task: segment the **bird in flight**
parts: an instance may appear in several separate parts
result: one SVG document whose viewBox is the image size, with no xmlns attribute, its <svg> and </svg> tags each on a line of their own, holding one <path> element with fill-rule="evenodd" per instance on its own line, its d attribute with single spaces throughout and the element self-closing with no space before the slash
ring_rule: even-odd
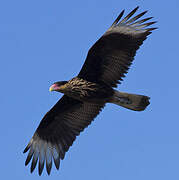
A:
<svg viewBox="0 0 179 180">
<path fill-rule="evenodd" d="M 139 7 L 137 7 L 121 20 L 124 13 L 124 9 L 119 15 L 112 25 L 96 43 L 89 49 L 84 65 L 77 76 L 68 81 L 62 81 L 56 82 L 50 87 L 50 91 L 55 91 L 64 93 L 63 97 L 45 114 L 33 136 L 23 152 L 25 153 L 29 150 L 25 165 L 27 165 L 32 159 L 31 166 L 31 172 L 33 172 L 38 162 L 38 171 L 41 176 L 45 163 L 47 172 L 49 175 L 52 167 L 52 160 L 58 170 L 61 162 L 60 161 L 64 159 L 66 153 L 76 138 L 94 119 L 97 116 L 107 103 L 112 103 L 136 111 L 143 111 L 149 104 L 149 97 L 141 95 L 127 93 L 118 91 L 114 89 L 120 83 L 127 72 L 132 62 L 137 51 L 147 37 L 155 28 L 147 27 L 157 22 L 146 22 L 153 17 L 150 17 L 139 20 L 147 11 L 145 11 L 133 17 Z"/>
</svg>

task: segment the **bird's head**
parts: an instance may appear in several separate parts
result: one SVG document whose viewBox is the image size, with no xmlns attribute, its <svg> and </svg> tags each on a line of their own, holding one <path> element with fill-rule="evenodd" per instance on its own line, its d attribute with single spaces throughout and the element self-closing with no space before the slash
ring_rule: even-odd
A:
<svg viewBox="0 0 179 180">
<path fill-rule="evenodd" d="M 49 91 L 53 91 L 64 92 L 66 88 L 66 83 L 69 81 L 58 81 L 60 82 L 56 82 L 50 86 Z"/>
</svg>

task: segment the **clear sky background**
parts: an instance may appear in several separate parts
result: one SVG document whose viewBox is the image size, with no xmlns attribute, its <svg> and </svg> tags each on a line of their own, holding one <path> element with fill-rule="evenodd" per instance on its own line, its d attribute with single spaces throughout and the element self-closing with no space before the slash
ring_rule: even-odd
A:
<svg viewBox="0 0 179 180">
<path fill-rule="evenodd" d="M 33 179 L 70 180 L 74 179 L 83 180 L 99 179 L 104 180 L 114 179 L 129 180 L 170 180 L 179 180 L 179 139 L 178 96 L 179 88 L 178 71 L 179 61 L 178 56 L 179 2 L 175 0 L 165 1 L 149 0 L 78 0 L 74 1 L 44 0 L 33 0 L 29 1 L 19 0 L 0 1 L 0 101 L 1 116 L 0 137 L 1 146 L 0 161 L 0 179 L 23 179 L 28 180 Z M 139 13 L 145 10 L 150 10 L 145 17 L 154 16 L 159 29 L 153 32 L 138 51 L 134 62 L 127 76 L 118 88 L 123 91 L 151 96 L 151 105 L 143 112 L 135 112 L 121 108 L 115 105 L 108 104 L 103 111 L 95 120 L 77 139 L 62 162 L 59 172 L 53 166 L 50 178 L 45 171 L 40 178 L 36 169 L 34 173 L 30 174 L 30 166 L 24 167 L 26 156 L 22 152 L 36 129 L 42 117 L 55 103 L 62 95 L 57 93 L 48 91 L 50 85 L 54 82 L 60 80 L 68 80 L 78 73 L 85 59 L 88 50 L 107 29 L 121 11 L 125 8 L 127 13 L 139 5 Z"/>
</svg>

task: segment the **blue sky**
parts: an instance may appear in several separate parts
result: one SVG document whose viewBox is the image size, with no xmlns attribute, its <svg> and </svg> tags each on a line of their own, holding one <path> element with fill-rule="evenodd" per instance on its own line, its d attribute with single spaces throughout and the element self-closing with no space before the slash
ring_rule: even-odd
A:
<svg viewBox="0 0 179 180">
<path fill-rule="evenodd" d="M 170 179 L 179 180 L 179 143 L 178 94 L 179 90 L 178 75 L 178 31 L 179 27 L 178 20 L 178 10 L 179 4 L 178 0 L 160 1 L 109 0 L 95 0 L 61 1 L 33 0 L 29 1 L 19 0 L 0 1 L 0 71 L 1 91 L 0 95 L 1 119 L 0 133 L 1 147 L 0 179 L 54 179 L 69 180 L 73 179 L 84 180 L 99 179 L 106 180 L 110 179 L 135 180 L 166 180 Z M 122 10 L 130 11 L 138 5 L 140 6 L 139 12 L 149 10 L 146 16 L 154 16 L 158 22 L 156 26 L 159 27 L 144 43 L 137 53 L 135 60 L 127 76 L 118 89 L 124 91 L 151 96 L 151 104 L 146 111 L 140 113 L 127 110 L 114 105 L 108 104 L 104 110 L 86 130 L 79 136 L 61 164 L 61 168 L 58 172 L 53 166 L 50 178 L 45 171 L 40 178 L 37 174 L 37 170 L 31 175 L 29 168 L 24 166 L 26 156 L 22 153 L 24 148 L 33 134 L 43 116 L 55 103 L 61 96 L 61 94 L 48 92 L 49 86 L 54 82 L 60 80 L 68 80 L 78 73 L 85 59 L 88 50 L 107 29 Z"/>
</svg>

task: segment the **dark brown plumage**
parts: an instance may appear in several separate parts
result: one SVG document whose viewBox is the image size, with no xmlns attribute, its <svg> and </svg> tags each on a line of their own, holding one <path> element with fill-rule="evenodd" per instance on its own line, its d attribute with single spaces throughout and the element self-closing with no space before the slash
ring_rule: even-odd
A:
<svg viewBox="0 0 179 180">
<path fill-rule="evenodd" d="M 121 21 L 119 21 L 123 15 L 124 11 L 119 15 L 112 25 L 102 37 L 93 45 L 89 51 L 85 62 L 78 76 L 68 81 L 62 81 L 54 83 L 51 87 L 50 90 L 61 92 L 65 94 L 43 118 L 29 143 L 23 152 L 29 151 L 25 164 L 26 166 L 32 159 L 31 168 L 31 173 L 35 168 L 39 159 L 38 168 L 39 174 L 40 176 L 44 168 L 44 164 L 46 161 L 46 170 L 49 175 L 52 167 L 52 160 L 58 170 L 59 169 L 60 161 L 64 159 L 66 153 L 78 135 L 90 124 L 99 113 L 105 105 L 107 103 L 113 103 L 135 111 L 141 111 L 145 109 L 149 103 L 149 97 L 145 96 L 120 92 L 112 88 L 117 86 L 117 84 L 120 83 L 127 72 L 133 60 L 137 50 L 151 32 L 154 28 L 145 28 L 156 22 L 143 23 L 151 18 L 151 17 L 140 20 L 137 20 L 146 13 L 146 11 L 130 19 L 131 16 L 137 11 L 138 6 Z"/>
</svg>

